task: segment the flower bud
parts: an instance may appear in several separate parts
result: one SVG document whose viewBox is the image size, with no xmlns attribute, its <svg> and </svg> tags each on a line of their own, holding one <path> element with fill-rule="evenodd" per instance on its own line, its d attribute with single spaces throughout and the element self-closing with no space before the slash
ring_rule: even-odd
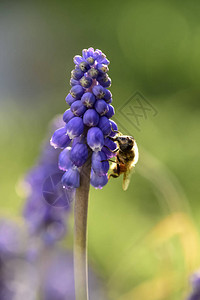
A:
<svg viewBox="0 0 200 300">
<path fill-rule="evenodd" d="M 72 87 L 70 91 L 70 93 L 72 96 L 74 98 L 78 100 L 79 98 L 80 100 L 84 92 L 84 88 L 80 85 L 76 85 Z"/>
<path fill-rule="evenodd" d="M 72 78 L 70 80 L 70 85 L 72 86 L 79 85 L 79 81 Z"/>
<path fill-rule="evenodd" d="M 107 175 L 99 176 L 95 173 L 96 172 L 91 171 L 91 177 L 90 182 L 93 187 L 97 189 L 102 189 L 102 187 L 106 185 L 108 181 L 108 179 Z"/>
<path fill-rule="evenodd" d="M 109 110 L 108 104 L 103 100 L 97 100 L 95 103 L 95 108 L 96 110 L 100 115 L 101 116 L 105 115 Z"/>
<path fill-rule="evenodd" d="M 75 101 L 74 97 L 71 97 L 73 96 L 69 93 L 66 97 L 65 99 L 68 105 L 71 106 L 71 104 Z"/>
<path fill-rule="evenodd" d="M 98 58 L 98 62 L 102 64 L 106 64 L 106 65 L 110 64 L 110 61 L 104 56 L 100 57 L 102 58 Z"/>
<path fill-rule="evenodd" d="M 94 104 L 96 100 L 94 94 L 90 92 L 86 92 L 86 94 L 85 92 L 81 98 L 82 103 L 87 107 L 89 108 L 93 107 Z"/>
<path fill-rule="evenodd" d="M 94 58 L 91 56 L 87 58 L 87 63 L 88 61 L 89 65 L 93 65 L 94 63 Z"/>
<path fill-rule="evenodd" d="M 94 79 L 96 79 L 98 77 L 99 73 L 100 72 L 96 69 L 94 68 L 90 68 L 92 69 L 88 70 L 87 74 L 89 74 L 87 75 Z"/>
<path fill-rule="evenodd" d="M 102 131 L 104 136 L 109 135 L 111 132 L 111 125 L 109 119 L 105 116 L 101 117 L 100 117 L 99 121 L 98 126 L 101 130 Z"/>
<path fill-rule="evenodd" d="M 60 170 L 66 171 L 67 170 L 71 168 L 72 168 L 73 165 L 71 160 L 70 157 L 71 147 L 68 147 L 66 148 L 60 153 L 59 158 L 58 165 Z"/>
<path fill-rule="evenodd" d="M 98 152 L 93 152 L 92 157 L 92 168 L 95 173 L 100 176 L 104 175 L 108 172 L 109 168 L 109 161 L 108 163 L 107 158 L 104 152 L 100 151 Z"/>
<path fill-rule="evenodd" d="M 79 67 L 84 73 L 88 71 L 90 68 L 90 67 L 89 63 L 88 63 L 84 61 L 82 61 L 79 65 Z"/>
<path fill-rule="evenodd" d="M 108 76 L 108 78 L 106 82 L 103 82 L 101 83 L 104 88 L 109 88 L 111 85 L 111 80 Z"/>
<path fill-rule="evenodd" d="M 80 84 L 83 86 L 81 87 L 88 88 L 92 85 L 92 81 L 93 82 L 91 78 L 87 76 L 83 76 L 80 80 Z"/>
<path fill-rule="evenodd" d="M 64 188 L 69 189 L 78 188 L 80 185 L 80 174 L 78 168 L 71 168 L 65 172 L 62 178 L 62 183 Z"/>
<path fill-rule="evenodd" d="M 71 120 L 74 116 L 74 115 L 70 108 L 68 109 L 67 109 L 63 115 L 63 121 L 66 123 L 68 123 L 70 119 Z"/>
<path fill-rule="evenodd" d="M 97 99 L 101 99 L 104 98 L 105 94 L 105 90 L 103 86 L 99 85 L 95 85 L 92 90 Z"/>
<path fill-rule="evenodd" d="M 107 104 L 111 104 L 113 100 L 112 101 L 112 97 L 110 100 L 106 101 Z"/>
<path fill-rule="evenodd" d="M 112 93 L 107 89 L 103 90 L 105 91 L 104 99 L 106 102 L 110 100 L 112 97 Z"/>
<path fill-rule="evenodd" d="M 72 139 L 76 137 L 77 137 L 83 133 L 84 127 L 83 121 L 82 118 L 79 117 L 75 117 L 71 119 L 66 126 L 67 133 L 70 138 Z"/>
<path fill-rule="evenodd" d="M 96 49 L 93 55 L 94 59 L 99 63 L 103 58 L 105 56 L 101 54 L 103 54 L 101 50 L 97 49 Z"/>
<path fill-rule="evenodd" d="M 79 68 L 72 70 L 71 75 L 72 78 L 76 80 L 80 80 L 84 74 Z"/>
<path fill-rule="evenodd" d="M 83 115 L 86 110 L 86 107 L 82 104 L 81 100 L 76 100 L 78 101 L 73 102 L 71 106 L 71 110 L 74 115 L 79 117 Z"/>
<path fill-rule="evenodd" d="M 85 141 L 85 138 L 81 136 L 77 136 L 79 137 L 74 138 L 72 142 L 72 147 L 74 147 L 76 143 L 81 143 Z"/>
<path fill-rule="evenodd" d="M 100 151 L 102 148 L 104 144 L 104 137 L 102 131 L 97 127 L 93 127 L 89 129 L 87 135 L 87 142 L 90 148 L 94 151 Z"/>
<path fill-rule="evenodd" d="M 115 113 L 114 107 L 112 105 L 108 105 L 109 110 L 108 111 L 105 115 L 106 117 L 110 119 Z"/>
<path fill-rule="evenodd" d="M 111 80 L 107 74 L 106 73 L 104 74 L 100 74 L 97 78 L 97 80 L 102 87 L 107 88 L 111 86 Z"/>
<path fill-rule="evenodd" d="M 105 73 L 109 70 L 107 65 L 103 64 L 97 64 L 96 68 L 102 73 Z"/>
<path fill-rule="evenodd" d="M 88 156 L 88 152 L 87 145 L 82 143 L 76 143 L 72 148 L 70 155 L 71 160 L 75 166 L 80 167 L 87 161 Z"/>
<path fill-rule="evenodd" d="M 64 148 L 68 146 L 71 142 L 71 140 L 67 134 L 66 136 L 66 128 L 64 127 L 57 129 L 54 133 L 50 141 L 50 144 L 55 148 Z"/>
<path fill-rule="evenodd" d="M 99 122 L 99 115 L 96 111 L 95 109 L 89 109 L 84 113 L 83 118 L 83 122 L 86 126 L 90 127 L 97 126 L 97 125 Z"/>
<path fill-rule="evenodd" d="M 73 60 L 76 65 L 79 65 L 83 60 L 83 58 L 79 55 L 75 55 L 77 56 L 74 56 Z"/>
</svg>

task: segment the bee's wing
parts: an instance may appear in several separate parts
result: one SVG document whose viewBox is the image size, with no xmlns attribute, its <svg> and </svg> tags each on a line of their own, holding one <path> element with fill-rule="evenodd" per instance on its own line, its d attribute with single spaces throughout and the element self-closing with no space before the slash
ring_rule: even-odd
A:
<svg viewBox="0 0 200 300">
<path fill-rule="evenodd" d="M 124 173 L 122 187 L 125 192 L 128 188 L 130 181 L 131 176 L 133 172 L 135 165 L 137 162 L 137 160 L 135 164 L 135 161 L 133 161 L 133 163 L 132 161 L 128 167 L 127 165 L 127 171 Z M 138 161 L 138 156 L 137 159 Z"/>
<path fill-rule="evenodd" d="M 123 190 L 126 191 L 128 188 L 130 181 L 131 176 L 133 171 L 133 167 L 131 168 L 130 168 L 124 173 L 122 185 Z"/>
<path fill-rule="evenodd" d="M 126 191 L 129 185 L 130 181 L 130 175 L 131 177 L 130 172 L 125 172 L 127 173 L 124 173 L 122 185 L 123 190 Z"/>
</svg>

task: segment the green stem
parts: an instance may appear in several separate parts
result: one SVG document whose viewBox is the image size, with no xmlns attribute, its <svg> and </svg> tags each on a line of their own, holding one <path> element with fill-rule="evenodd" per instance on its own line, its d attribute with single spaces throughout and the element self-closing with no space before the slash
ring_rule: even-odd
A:
<svg viewBox="0 0 200 300">
<path fill-rule="evenodd" d="M 81 169 L 80 180 L 81 183 L 79 188 L 76 191 L 75 203 L 74 212 L 74 268 L 75 288 L 76 300 L 89 300 L 88 291 L 88 275 L 87 252 L 87 219 L 88 205 L 88 201 L 90 182 L 91 160 L 90 158 Z"/>
</svg>

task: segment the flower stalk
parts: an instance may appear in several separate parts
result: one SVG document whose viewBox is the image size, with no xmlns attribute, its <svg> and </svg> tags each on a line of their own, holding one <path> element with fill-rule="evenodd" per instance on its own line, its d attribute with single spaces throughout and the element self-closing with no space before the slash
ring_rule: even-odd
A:
<svg viewBox="0 0 200 300">
<path fill-rule="evenodd" d="M 88 207 L 89 193 L 90 183 L 91 161 L 91 154 L 88 160 L 83 166 L 80 173 L 80 187 L 76 191 L 75 203 L 74 210 L 74 268 L 75 290 L 76 300 L 89 300 L 88 289 L 88 274 L 87 251 L 87 223 Z"/>
</svg>

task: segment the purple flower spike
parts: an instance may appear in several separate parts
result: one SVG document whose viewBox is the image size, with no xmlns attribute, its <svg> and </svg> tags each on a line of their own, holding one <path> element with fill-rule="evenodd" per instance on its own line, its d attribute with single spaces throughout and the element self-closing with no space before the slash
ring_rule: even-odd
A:
<svg viewBox="0 0 200 300">
<path fill-rule="evenodd" d="M 94 151 L 100 151 L 102 148 L 104 144 L 104 137 L 102 131 L 97 127 L 93 127 L 89 129 L 87 135 L 87 142 L 90 148 Z"/>
<path fill-rule="evenodd" d="M 110 119 L 115 113 L 114 107 L 112 105 L 108 105 L 109 110 L 108 111 L 105 115 L 106 117 Z"/>
<path fill-rule="evenodd" d="M 99 152 L 98 155 L 94 153 L 92 162 L 95 173 L 92 180 L 94 187 L 100 188 L 107 183 L 107 176 L 105 176 L 109 167 L 109 162 L 101 162 L 99 159 L 103 157 L 107 159 L 113 157 L 115 154 L 111 151 L 116 149 L 116 144 L 112 141 L 107 139 L 107 137 L 113 137 L 117 134 L 113 131 L 117 130 L 117 126 L 115 122 L 110 119 L 115 113 L 114 108 L 110 103 L 112 102 L 112 93 L 107 89 L 111 84 L 111 80 L 107 74 L 108 70 L 109 61 L 101 50 L 91 48 L 83 49 L 82 56 L 78 55 L 74 57 L 75 66 L 71 73 L 71 77 L 70 81 L 71 89 L 66 98 L 66 102 L 70 105 L 70 109 L 66 110 L 63 116 L 63 119 L 66 124 L 66 131 L 63 135 L 67 134 L 71 148 L 70 159 L 69 158 L 68 150 L 62 152 L 59 161 L 59 166 L 63 171 L 67 170 L 66 174 L 63 178 L 69 181 L 69 175 L 75 174 L 74 168 L 80 168 L 86 161 L 91 148 L 92 152 Z M 74 185 L 66 183 L 66 188 Z M 62 148 L 66 145 L 63 143 Z M 99 177 L 95 175 L 103 175 Z M 70 163 L 72 160 L 72 166 Z M 52 145 L 54 145 L 51 140 Z"/>
<path fill-rule="evenodd" d="M 104 152 L 100 151 L 98 152 L 93 152 L 92 157 L 92 168 L 95 173 L 99 176 L 103 176 L 104 175 L 108 172 L 109 168 L 109 161 L 108 163 L 107 158 Z"/>
<path fill-rule="evenodd" d="M 75 117 L 71 119 L 66 126 L 66 129 L 68 136 L 72 139 L 79 136 L 83 133 L 84 127 L 83 121 L 82 118 L 78 117 Z"/>
<path fill-rule="evenodd" d="M 88 156 L 88 152 L 87 145 L 82 143 L 76 143 L 72 148 L 70 155 L 71 160 L 75 166 L 80 167 L 87 161 Z"/>
<path fill-rule="evenodd" d="M 65 99 L 67 103 L 67 104 L 71 106 L 71 104 L 75 101 L 74 96 L 73 98 L 71 94 L 68 94 Z"/>
<path fill-rule="evenodd" d="M 67 170 L 71 168 L 72 168 L 73 165 L 71 160 L 70 157 L 71 147 L 68 147 L 66 148 L 60 153 L 59 158 L 58 165 L 60 170 L 66 171 Z"/>
<path fill-rule="evenodd" d="M 86 107 L 82 104 L 81 100 L 76 100 L 78 101 L 73 102 L 71 106 L 71 110 L 74 115 L 79 117 L 83 115 L 86 110 Z"/>
<path fill-rule="evenodd" d="M 68 109 L 68 111 L 67 109 L 63 115 L 63 121 L 66 123 L 68 123 L 70 119 L 71 120 L 74 116 L 74 115 L 70 109 Z"/>
<path fill-rule="evenodd" d="M 84 88 L 80 85 L 76 85 L 72 87 L 70 91 L 70 93 L 72 96 L 74 98 L 78 100 L 79 98 L 80 100 L 84 92 Z"/>
<path fill-rule="evenodd" d="M 96 85 L 92 88 L 94 89 L 92 90 L 97 99 L 101 99 L 104 98 L 105 94 L 105 90 L 104 87 L 103 87 L 100 85 Z"/>
<path fill-rule="evenodd" d="M 79 169 L 74 167 L 70 169 L 65 172 L 62 178 L 62 183 L 64 188 L 69 189 L 78 188 L 80 185 L 80 175 L 78 170 Z"/>
<path fill-rule="evenodd" d="M 99 115 L 96 111 L 95 109 L 88 109 L 84 114 L 83 118 L 83 122 L 86 126 L 90 127 L 97 126 L 97 125 L 99 122 Z"/>
<path fill-rule="evenodd" d="M 91 92 L 88 92 L 84 93 L 81 99 L 81 102 L 88 108 L 92 108 L 96 100 L 94 94 L 91 93 Z"/>
<path fill-rule="evenodd" d="M 95 108 L 98 113 L 102 116 L 106 114 L 109 110 L 108 104 L 103 100 L 99 100 L 95 102 Z"/>
<path fill-rule="evenodd" d="M 50 144 L 55 148 L 64 148 L 68 146 L 71 142 L 71 140 L 67 134 L 66 136 L 66 128 L 64 127 L 57 129 L 54 133 L 50 141 Z"/>
<path fill-rule="evenodd" d="M 91 177 L 90 182 L 93 187 L 97 189 L 102 189 L 104 185 L 105 187 L 106 183 L 107 185 L 108 179 L 107 175 L 99 176 L 95 173 L 96 172 L 91 171 Z"/>
</svg>

